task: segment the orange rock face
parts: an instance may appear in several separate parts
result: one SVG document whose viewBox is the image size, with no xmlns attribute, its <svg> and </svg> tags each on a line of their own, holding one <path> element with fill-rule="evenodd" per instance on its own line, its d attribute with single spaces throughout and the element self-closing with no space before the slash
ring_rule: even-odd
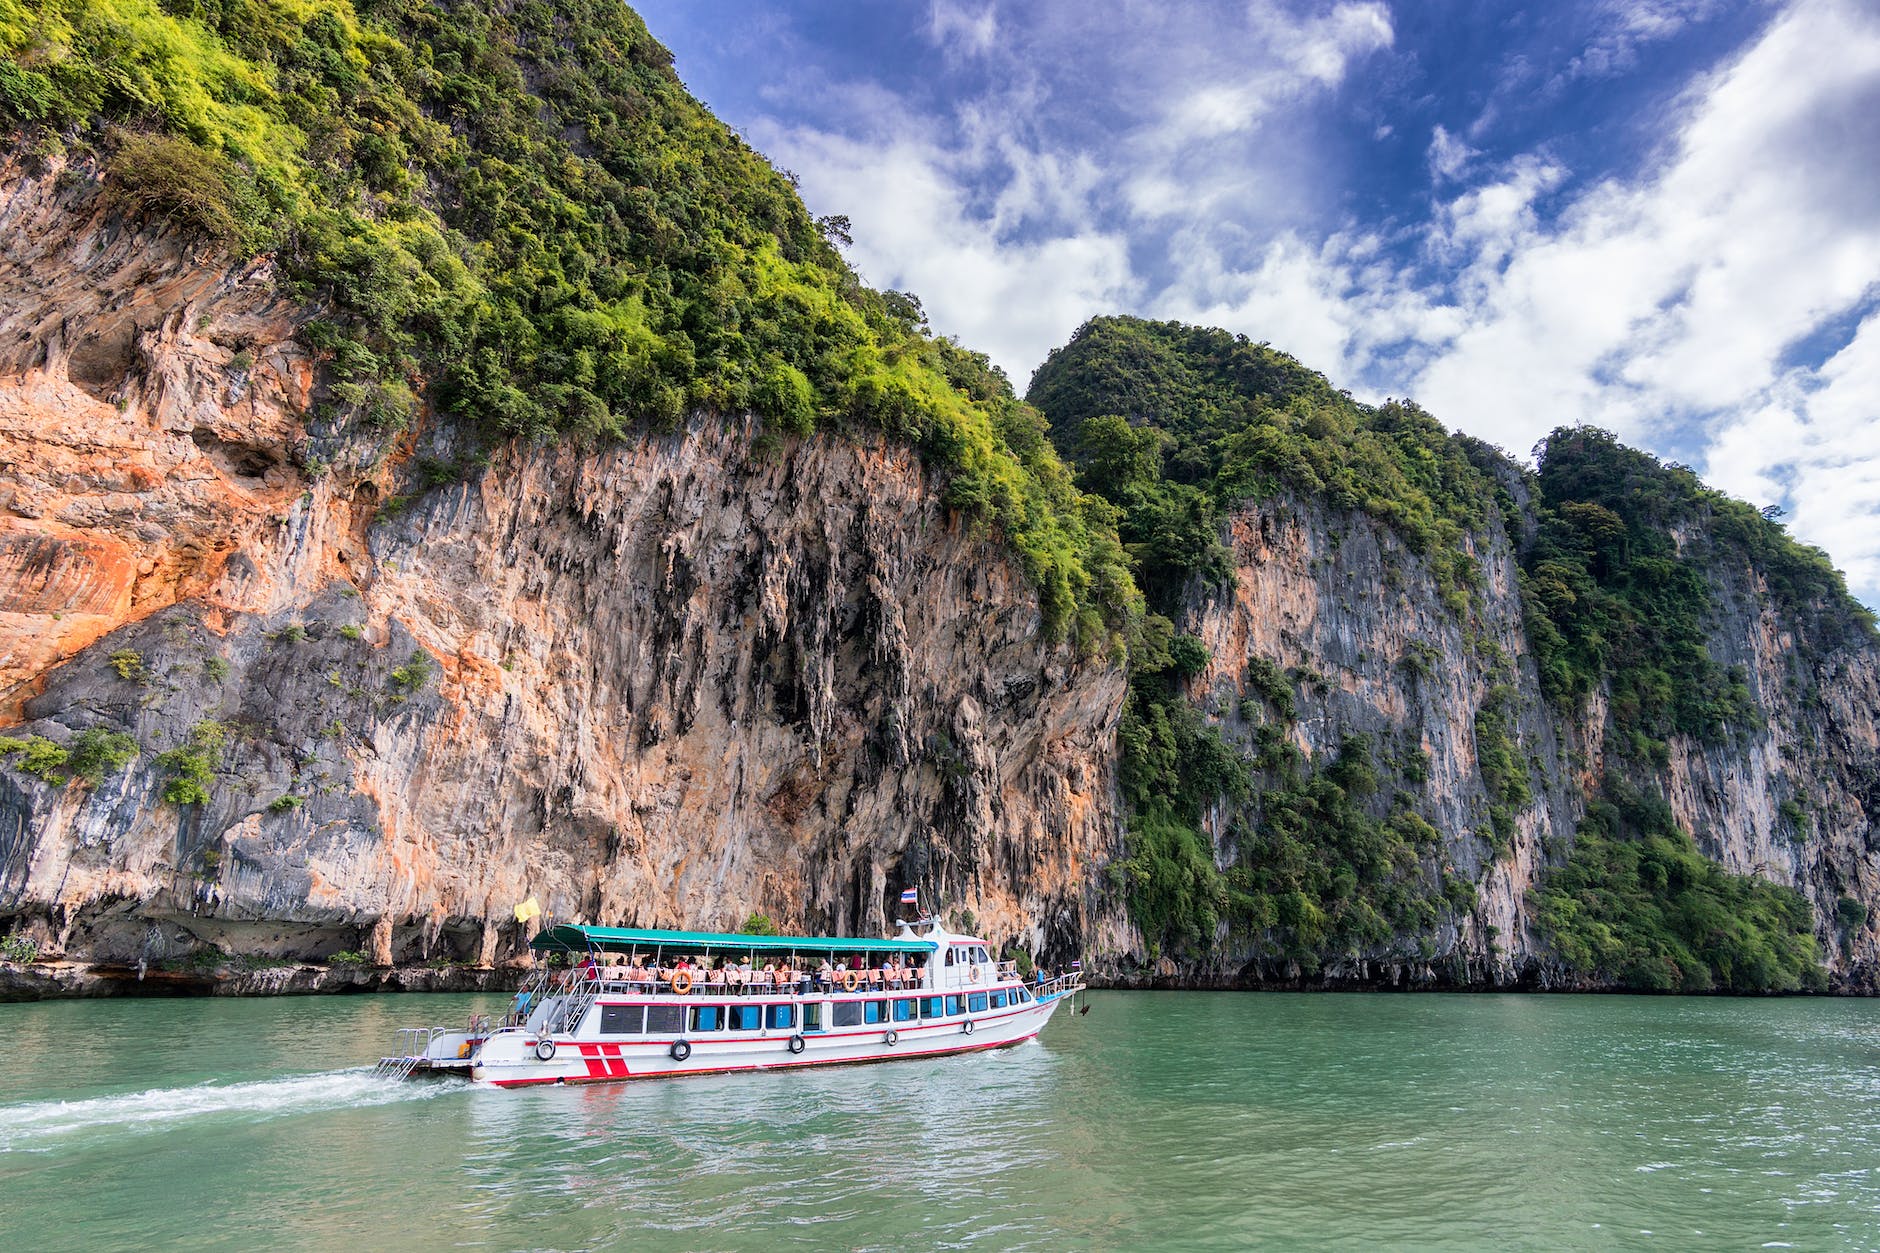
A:
<svg viewBox="0 0 1880 1253">
<path fill-rule="evenodd" d="M 531 896 L 557 919 L 732 927 L 757 910 L 785 926 L 880 931 L 907 883 L 998 937 L 1070 951 L 1085 935 L 1129 933 L 1098 885 L 1122 839 L 1111 752 L 1124 675 L 1044 637 L 1035 596 L 1003 548 L 947 512 L 914 453 L 820 438 L 755 461 L 749 428 L 717 421 L 600 451 L 507 448 L 467 481 L 428 490 L 397 477 L 407 446 L 367 449 L 314 476 L 300 470 L 318 365 L 293 337 L 305 313 L 276 297 L 266 263 L 245 267 L 103 215 L 86 180 L 13 169 L 0 193 L 0 326 L 0 718 L 62 741 L 92 725 L 134 734 L 143 755 L 93 791 L 0 772 L 0 811 L 25 837 L 0 851 L 13 905 L 52 947 L 91 958 L 158 956 L 203 942 L 308 957 L 351 948 L 389 959 L 433 954 L 502 961 L 525 940 L 510 911 Z M 190 744 L 206 723 L 221 739 L 208 803 L 170 804 L 161 750 Z M 128 676 L 106 660 L 119 649 L 137 654 Z M 393 518 L 377 506 L 396 493 L 412 501 Z"/>
<path fill-rule="evenodd" d="M 0 715 L 0 720 L 17 719 L 21 701 L 45 671 L 123 624 L 190 597 L 215 597 L 229 555 L 242 550 L 266 559 L 280 514 L 305 486 L 289 462 L 312 376 L 309 359 L 290 338 L 301 313 L 276 297 L 266 263 L 231 272 L 224 257 L 104 215 L 94 186 L 78 171 L 28 173 L 15 161 L 0 172 L 0 357 Z M 251 584 L 231 601 L 232 608 L 264 609 L 267 595 Z"/>
</svg>

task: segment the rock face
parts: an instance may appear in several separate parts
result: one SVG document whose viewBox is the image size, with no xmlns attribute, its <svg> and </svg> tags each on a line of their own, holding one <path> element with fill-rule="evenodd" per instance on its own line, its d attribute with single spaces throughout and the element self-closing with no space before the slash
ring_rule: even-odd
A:
<svg viewBox="0 0 1880 1253">
<path fill-rule="evenodd" d="M 1258 691 L 1255 658 L 1292 672 L 1298 717 L 1288 734 L 1308 755 L 1334 754 L 1342 736 L 1356 731 L 1381 748 L 1382 797 L 1403 789 L 1444 838 L 1435 859 L 1478 886 L 1477 906 L 1458 926 L 1440 926 L 1429 947 L 1406 935 L 1318 972 L 1313 982 L 1362 985 L 1573 986 L 1575 981 L 1552 962 L 1531 923 L 1527 895 L 1549 863 L 1565 855 L 1594 783 L 1612 769 L 1663 795 L 1703 852 L 1731 870 L 1798 887 L 1811 902 L 1835 987 L 1872 992 L 1880 982 L 1875 920 L 1850 930 L 1835 919 L 1838 899 L 1880 902 L 1880 658 L 1872 647 L 1825 649 L 1775 609 L 1753 569 L 1722 559 L 1711 567 L 1720 605 L 1709 652 L 1723 667 L 1741 666 L 1764 724 L 1716 744 L 1674 737 L 1667 767 L 1653 774 L 1609 751 L 1607 707 L 1596 696 L 1577 719 L 1559 719 L 1542 696 L 1523 628 L 1515 553 L 1502 528 L 1471 547 L 1483 577 L 1477 609 L 1461 614 L 1446 604 L 1426 567 L 1389 529 L 1362 514 L 1333 511 L 1317 500 L 1288 497 L 1242 507 L 1227 527 L 1238 578 L 1231 592 L 1193 590 L 1179 628 L 1198 636 L 1213 653 L 1209 669 L 1190 682 L 1189 694 L 1232 744 L 1254 754 L 1254 725 L 1238 711 Z M 1532 800 L 1514 810 L 1511 836 L 1497 850 L 1489 816 L 1495 799 L 1480 767 L 1478 710 L 1494 701 L 1520 751 Z M 1167 974 L 1179 981 L 1233 984 L 1299 982 L 1298 973 L 1231 944 L 1207 967 Z M 1222 865 L 1230 864 L 1235 810 L 1223 805 L 1209 821 Z M 1796 832 L 1781 810 L 1792 799 L 1812 813 L 1812 830 Z M 1421 753 L 1423 763 L 1414 781 L 1395 765 Z"/>
<path fill-rule="evenodd" d="M 1120 838 L 1110 746 L 1125 684 L 1121 670 L 1048 641 L 1032 591 L 1004 548 L 958 522 L 909 450 L 824 438 L 777 447 L 715 422 L 602 450 L 508 448 L 471 479 L 395 497 L 410 440 L 308 442 L 301 415 L 318 399 L 318 364 L 293 338 L 300 313 L 273 297 L 265 265 L 244 272 L 106 216 L 85 174 L 12 170 L 0 214 L 11 247 L 0 261 L 0 605 L 0 721 L 64 744 L 93 726 L 131 733 L 143 753 L 93 790 L 0 771 L 0 908 L 49 950 L 87 961 L 163 961 L 206 945 L 296 959 L 356 949 L 378 963 L 440 957 L 488 963 L 514 957 L 526 940 L 511 908 L 532 896 L 556 919 L 731 928 L 757 910 L 786 928 L 880 932 L 902 887 L 915 884 L 992 936 L 1059 954 L 1120 940 L 1127 927 L 1095 887 Z M 206 804 L 164 800 L 193 733 L 217 772 Z"/>
</svg>

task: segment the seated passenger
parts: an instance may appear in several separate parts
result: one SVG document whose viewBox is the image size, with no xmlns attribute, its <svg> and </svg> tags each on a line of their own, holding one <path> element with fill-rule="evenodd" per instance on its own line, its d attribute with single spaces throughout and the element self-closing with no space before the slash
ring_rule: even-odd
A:
<svg viewBox="0 0 1880 1253">
<path fill-rule="evenodd" d="M 726 982 L 726 972 L 721 964 L 714 963 L 709 971 L 707 977 L 709 984 L 716 988 L 722 989 Z"/>
<path fill-rule="evenodd" d="M 816 980 L 821 989 L 826 992 L 832 990 L 835 982 L 835 973 L 830 961 L 825 957 L 820 963 L 817 971 Z"/>
</svg>

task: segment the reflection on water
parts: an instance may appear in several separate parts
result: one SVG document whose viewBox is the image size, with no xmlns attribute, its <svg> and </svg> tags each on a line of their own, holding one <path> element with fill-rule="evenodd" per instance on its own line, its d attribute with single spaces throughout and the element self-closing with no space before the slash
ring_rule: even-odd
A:
<svg viewBox="0 0 1880 1253">
<path fill-rule="evenodd" d="M 1252 1246 L 1603 1248 L 1653 1241 L 1679 1247 L 1880 1246 L 1880 1005 L 1870 1002 L 1114 993 L 1096 995 L 1090 1016 L 1056 1020 L 1039 1042 L 992 1054 L 861 1067 L 512 1092 L 448 1081 L 387 1085 L 362 1070 L 402 1024 L 457 1020 L 489 1003 L 469 996 L 0 1006 L 15 1064 L 0 1073 L 0 1217 L 17 1246 L 44 1249 L 131 1245 L 560 1248 L 1243 1248 Z"/>
</svg>

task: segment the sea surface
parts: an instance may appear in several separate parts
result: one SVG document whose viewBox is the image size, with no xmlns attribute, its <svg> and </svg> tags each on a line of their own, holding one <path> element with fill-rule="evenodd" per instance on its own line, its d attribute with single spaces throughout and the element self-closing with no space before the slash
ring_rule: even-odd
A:
<svg viewBox="0 0 1880 1253">
<path fill-rule="evenodd" d="M 701 1249 L 1784 1248 L 1880 1248 L 1880 1001 L 1318 994 L 1094 993 L 1086 1015 L 1058 1015 L 1039 1041 L 994 1054 L 791 1073 L 504 1091 L 453 1081 L 381 1082 L 368 1069 L 402 1024 L 456 1023 L 495 1000 L 461 995 L 69 1002 L 0 1006 L 0 1230 L 9 1249 Z"/>
</svg>

